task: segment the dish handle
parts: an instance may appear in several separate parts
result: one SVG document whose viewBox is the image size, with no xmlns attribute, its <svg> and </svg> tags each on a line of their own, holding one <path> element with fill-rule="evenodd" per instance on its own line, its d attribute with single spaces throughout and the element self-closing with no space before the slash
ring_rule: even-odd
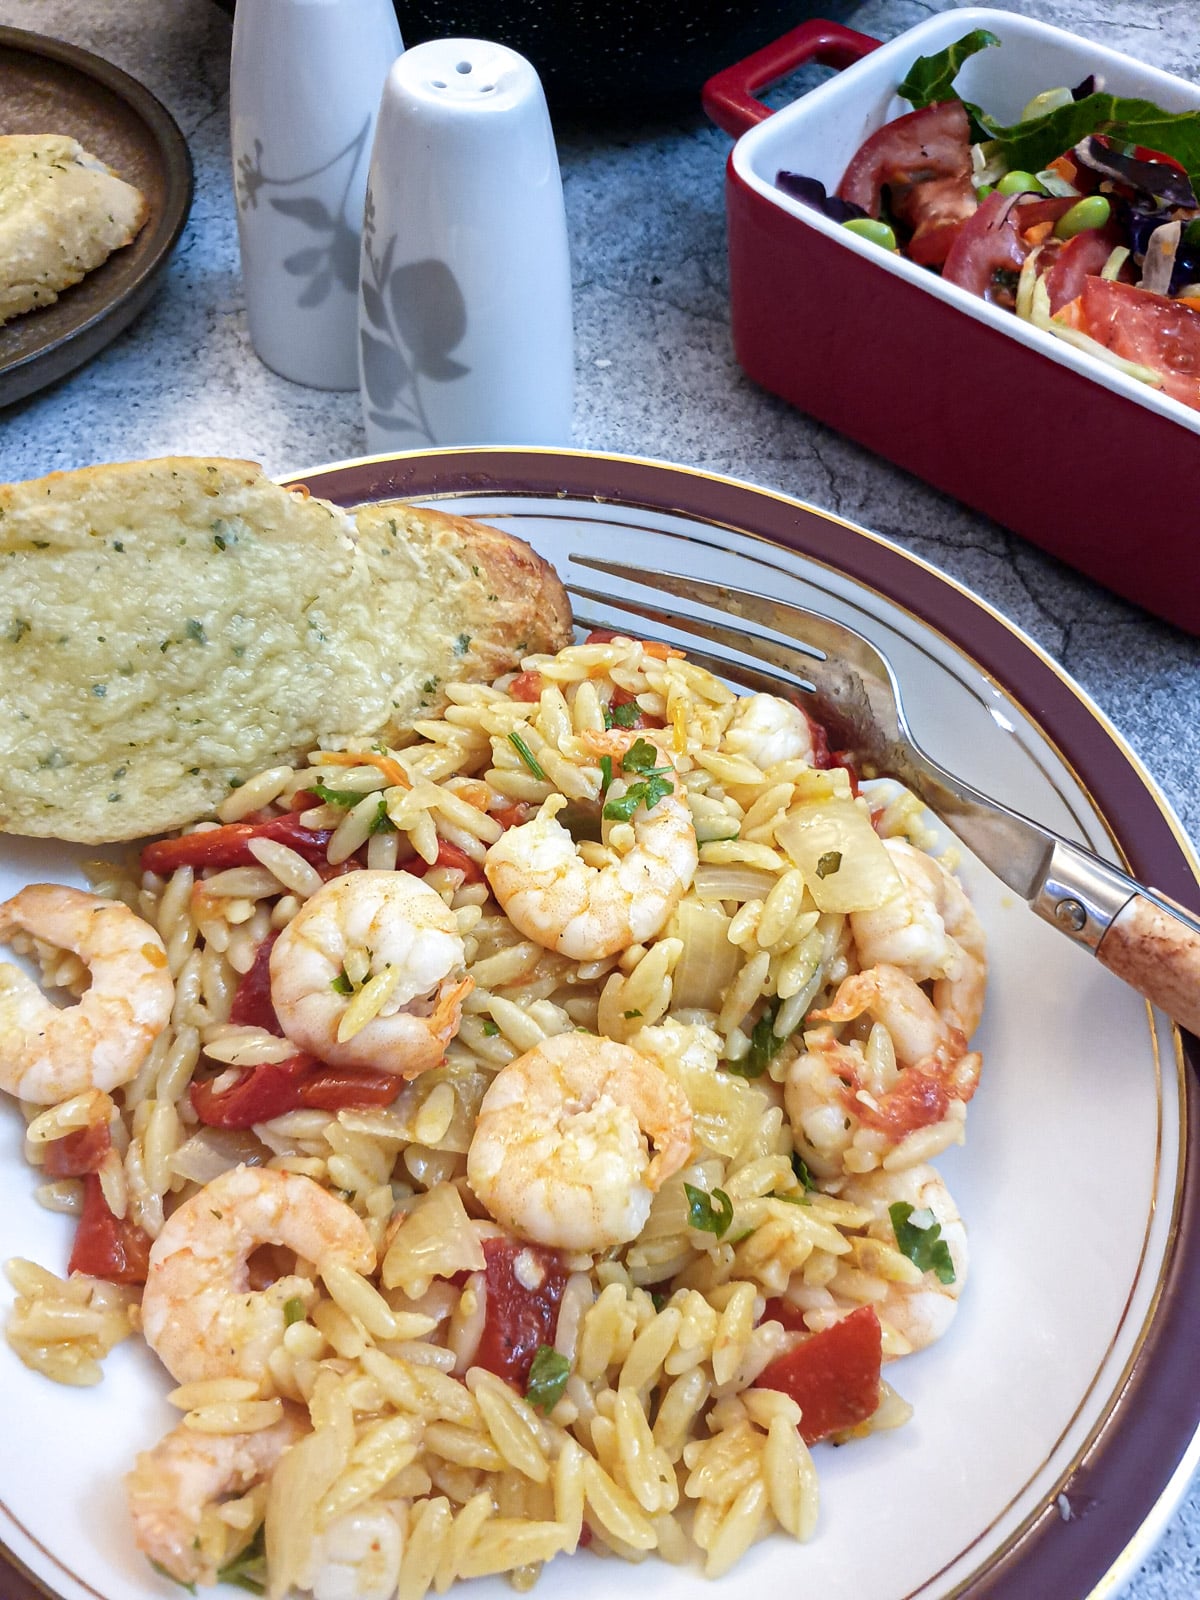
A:
<svg viewBox="0 0 1200 1600">
<path fill-rule="evenodd" d="M 702 106 L 712 122 L 736 138 L 772 113 L 756 96 L 758 92 L 810 60 L 842 71 L 878 48 L 882 41 L 827 20 L 812 19 L 709 78 L 702 88 Z"/>
</svg>

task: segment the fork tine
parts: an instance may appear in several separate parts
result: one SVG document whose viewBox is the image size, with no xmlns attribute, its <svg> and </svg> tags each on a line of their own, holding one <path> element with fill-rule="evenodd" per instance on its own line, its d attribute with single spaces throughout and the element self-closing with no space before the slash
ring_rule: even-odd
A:
<svg viewBox="0 0 1200 1600">
<path fill-rule="evenodd" d="M 768 672 L 760 665 L 733 660 L 690 646 L 687 659 L 720 677 L 728 678 L 751 690 L 785 696 L 794 695 L 797 689 L 812 694 L 812 686 L 799 680 L 795 676 Z M 610 624 L 576 611 L 573 615 L 577 624 L 588 629 L 606 628 Z M 623 599 L 618 603 L 625 609 L 631 609 Z M 606 597 L 607 603 L 614 603 Z"/>
<path fill-rule="evenodd" d="M 722 612 L 762 626 L 789 638 L 797 648 L 818 661 L 832 657 L 852 661 L 858 669 L 890 677 L 885 660 L 875 646 L 849 626 L 797 604 L 687 575 L 654 571 L 574 553 L 570 558 L 574 564 L 712 607 Z"/>
<path fill-rule="evenodd" d="M 674 573 L 654 573 L 613 562 L 572 555 L 573 562 L 652 589 L 661 589 L 769 627 L 786 636 L 786 642 L 706 617 L 644 603 L 627 595 L 606 594 L 567 580 L 568 590 L 666 626 L 704 638 L 724 649 L 738 652 L 760 665 L 764 661 L 788 674 L 793 685 L 815 695 L 814 711 L 837 747 L 848 749 L 884 770 L 899 771 L 907 767 L 906 746 L 912 742 L 900 710 L 899 693 L 890 666 L 872 644 L 847 626 L 789 603 Z"/>
</svg>

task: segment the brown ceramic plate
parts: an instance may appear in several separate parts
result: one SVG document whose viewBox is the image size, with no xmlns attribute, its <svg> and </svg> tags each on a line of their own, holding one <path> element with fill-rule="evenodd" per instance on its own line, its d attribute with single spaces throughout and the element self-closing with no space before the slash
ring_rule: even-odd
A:
<svg viewBox="0 0 1200 1600">
<path fill-rule="evenodd" d="M 19 29 L 0 27 L 0 134 L 54 132 L 72 136 L 146 195 L 150 216 L 135 239 L 46 308 L 20 316 L 0 329 L 0 406 L 20 400 L 82 365 L 120 333 L 146 305 L 187 218 L 193 193 L 192 163 L 184 137 L 164 106 L 137 81 L 105 60 L 66 42 Z"/>
</svg>

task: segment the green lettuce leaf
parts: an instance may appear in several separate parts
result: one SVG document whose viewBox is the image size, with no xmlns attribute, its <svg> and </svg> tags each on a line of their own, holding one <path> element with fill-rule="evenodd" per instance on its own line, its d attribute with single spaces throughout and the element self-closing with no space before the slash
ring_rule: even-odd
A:
<svg viewBox="0 0 1200 1600">
<path fill-rule="evenodd" d="M 986 29 L 974 29 L 944 50 L 915 60 L 897 91 L 899 96 L 909 101 L 917 109 L 949 100 L 961 98 L 953 88 L 953 82 L 964 62 L 983 49 L 1000 45 L 1000 40 Z M 971 114 L 978 115 L 975 108 L 965 102 Z"/>
<path fill-rule="evenodd" d="M 1147 100 L 1096 93 L 1035 118 L 1005 128 L 984 116 L 985 134 L 1010 170 L 1039 171 L 1090 134 L 1104 135 L 1117 142 L 1140 145 L 1170 156 L 1185 167 L 1194 186 L 1200 183 L 1200 111 L 1169 113 Z"/>
</svg>

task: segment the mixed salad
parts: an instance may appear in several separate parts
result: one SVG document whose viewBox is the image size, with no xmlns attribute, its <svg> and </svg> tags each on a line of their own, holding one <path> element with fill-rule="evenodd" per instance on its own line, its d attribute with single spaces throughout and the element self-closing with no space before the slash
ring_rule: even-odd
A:
<svg viewBox="0 0 1200 1600">
<path fill-rule="evenodd" d="M 872 134 L 858 149 L 833 195 L 816 179 L 781 169 L 776 180 L 784 191 L 887 250 L 898 252 L 973 293 L 1070 342 L 1193 408 L 1200 409 L 1200 160 L 1200 111 L 1170 113 L 1143 99 L 1114 96 L 1091 76 L 1075 88 L 1052 88 L 1034 96 L 1015 125 L 1005 126 L 957 94 L 953 82 L 966 59 L 1001 42 L 978 28 L 935 55 L 917 59 L 897 92 L 915 108 Z"/>
</svg>

